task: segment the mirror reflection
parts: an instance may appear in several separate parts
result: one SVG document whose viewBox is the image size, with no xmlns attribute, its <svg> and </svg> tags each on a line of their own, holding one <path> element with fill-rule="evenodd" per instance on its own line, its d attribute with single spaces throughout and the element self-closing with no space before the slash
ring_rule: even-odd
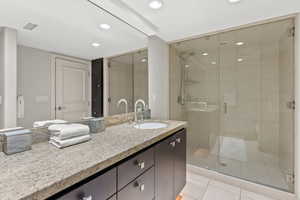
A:
<svg viewBox="0 0 300 200">
<path fill-rule="evenodd" d="M 110 58 L 108 66 L 109 72 L 109 115 L 113 115 L 128 112 L 134 112 L 134 104 L 137 100 L 142 99 L 148 105 L 148 64 L 147 49 L 142 51 L 136 52 Z"/>
<path fill-rule="evenodd" d="M 45 125 L 45 120 L 63 120 L 56 122 L 77 121 L 89 117 L 103 117 L 103 104 L 104 99 L 103 91 L 109 88 L 110 99 L 109 110 L 109 115 L 126 112 L 124 107 L 118 106 L 117 101 L 123 98 L 128 101 L 128 112 L 133 110 L 133 101 L 141 98 L 147 103 L 147 50 L 137 51 L 146 48 L 147 36 L 96 6 L 87 1 L 56 0 L 46 1 L 29 0 L 24 3 L 14 0 L 0 1 L 0 34 L 1 46 L 0 57 L 8 61 L 2 63 L 0 75 L 2 83 L 0 89 L 0 129 L 19 126 L 28 128 Z M 103 69 L 108 68 L 103 61 L 110 56 L 109 63 L 109 85 L 103 85 Z M 122 80 L 114 80 L 119 74 L 123 74 Z M 65 7 L 69 7 L 66 13 Z M 113 55 L 124 55 L 115 57 Z M 55 10 L 55 14 L 51 11 Z"/>
</svg>

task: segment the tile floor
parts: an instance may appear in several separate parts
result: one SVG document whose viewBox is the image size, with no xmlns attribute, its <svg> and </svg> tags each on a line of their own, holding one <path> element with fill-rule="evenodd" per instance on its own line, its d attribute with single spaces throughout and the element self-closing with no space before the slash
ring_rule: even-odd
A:
<svg viewBox="0 0 300 200">
<path fill-rule="evenodd" d="M 217 145 L 211 150 L 199 148 L 192 152 L 188 154 L 188 163 L 197 166 L 214 170 L 232 176 L 237 177 L 258 183 L 282 189 L 288 191 L 292 191 L 293 186 L 288 184 L 285 179 L 285 176 L 279 166 L 279 162 L 278 157 L 271 154 L 266 153 L 259 151 L 258 142 L 256 141 L 240 141 L 236 142 L 235 138 L 226 137 L 227 140 L 234 140 L 230 142 L 226 142 L 230 145 L 228 145 L 221 150 L 223 151 L 219 153 L 224 156 L 219 156 Z M 238 148 L 234 151 L 229 148 L 231 146 L 235 146 L 234 143 L 242 143 L 244 142 L 244 147 L 240 144 Z M 244 151 L 242 154 L 238 151 Z M 232 158 L 241 158 L 239 159 L 230 159 Z M 225 139 L 220 139 L 221 142 Z"/>
<path fill-rule="evenodd" d="M 182 193 L 182 200 L 275 200 L 255 193 L 244 190 L 238 187 L 233 186 L 218 181 L 212 180 L 189 171 L 187 173 L 187 183 Z"/>
</svg>

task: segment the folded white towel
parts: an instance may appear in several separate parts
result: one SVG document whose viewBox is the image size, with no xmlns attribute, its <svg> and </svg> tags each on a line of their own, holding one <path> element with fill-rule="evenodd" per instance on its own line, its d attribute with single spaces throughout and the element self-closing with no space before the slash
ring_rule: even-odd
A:
<svg viewBox="0 0 300 200">
<path fill-rule="evenodd" d="M 90 133 L 90 130 L 88 126 L 87 125 L 79 124 L 59 124 L 55 125 L 52 125 L 48 127 L 49 132 L 50 131 L 52 136 L 56 136 L 58 139 L 63 140 L 75 137 L 86 135 Z"/>
<path fill-rule="evenodd" d="M 58 148 L 62 148 L 70 146 L 81 143 L 88 141 L 92 138 L 91 137 L 90 135 L 85 135 L 83 136 L 77 137 L 65 140 L 60 140 L 59 138 L 55 137 L 51 137 L 49 143 L 57 147 Z"/>
<path fill-rule="evenodd" d="M 58 120 L 54 120 L 38 121 L 34 122 L 33 127 L 35 128 L 42 127 L 53 124 L 58 124 L 67 123 L 67 121 L 63 120 L 56 119 Z"/>
</svg>

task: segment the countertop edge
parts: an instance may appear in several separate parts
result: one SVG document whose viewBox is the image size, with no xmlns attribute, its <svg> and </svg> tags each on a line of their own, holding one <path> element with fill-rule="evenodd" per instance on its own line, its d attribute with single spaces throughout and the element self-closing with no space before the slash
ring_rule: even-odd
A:
<svg viewBox="0 0 300 200">
<path fill-rule="evenodd" d="M 40 190 L 31 194 L 26 197 L 19 199 L 22 200 L 37 200 L 46 199 L 58 193 L 79 182 L 89 177 L 106 169 L 128 157 L 158 142 L 180 130 L 187 127 L 187 123 L 183 123 L 185 124 L 180 125 L 157 136 L 151 139 L 133 147 L 104 161 L 99 163 L 80 172 L 64 179 Z"/>
</svg>

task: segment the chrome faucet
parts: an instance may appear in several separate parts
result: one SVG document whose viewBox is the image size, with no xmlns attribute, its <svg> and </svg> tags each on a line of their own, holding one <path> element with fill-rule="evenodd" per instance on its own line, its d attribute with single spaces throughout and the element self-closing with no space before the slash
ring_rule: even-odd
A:
<svg viewBox="0 0 300 200">
<path fill-rule="evenodd" d="M 125 112 L 127 115 L 128 111 L 128 103 L 126 99 L 124 98 L 119 100 L 117 105 L 118 105 L 119 108 L 121 104 L 124 103 L 125 105 Z"/>
<path fill-rule="evenodd" d="M 138 115 L 137 117 L 138 110 L 137 112 L 138 104 L 140 104 L 140 102 L 143 106 L 143 111 L 145 109 L 146 105 L 145 101 L 141 99 L 140 99 L 136 101 L 135 104 L 135 122 L 138 122 Z M 142 116 L 142 120 L 143 122 L 143 118 Z"/>
</svg>

